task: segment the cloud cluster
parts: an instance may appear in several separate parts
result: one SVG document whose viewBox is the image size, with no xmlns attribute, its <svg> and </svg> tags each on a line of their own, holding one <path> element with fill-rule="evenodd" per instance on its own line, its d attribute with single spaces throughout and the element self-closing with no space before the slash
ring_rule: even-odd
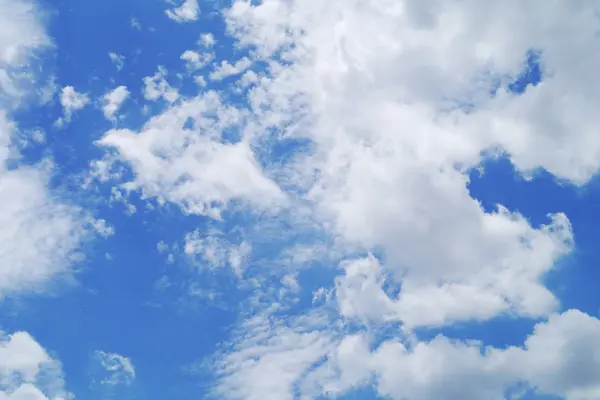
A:
<svg viewBox="0 0 600 400">
<path fill-rule="evenodd" d="M 381 395 L 396 399 L 503 399 L 507 391 L 525 388 L 574 400 L 598 397 L 597 319 L 575 310 L 560 313 L 559 299 L 544 286 L 544 277 L 576 244 L 568 216 L 560 212 L 548 215 L 545 224 L 536 227 L 524 216 L 501 205 L 486 210 L 469 192 L 469 174 L 492 156 L 507 157 L 522 176 L 531 177 L 541 169 L 572 185 L 585 185 L 600 169 L 597 71 L 600 66 L 598 6 L 595 1 L 555 2 L 511 0 L 496 4 L 465 0 L 440 1 L 394 0 L 272 0 L 260 2 L 237 1 L 224 13 L 228 32 L 245 55 L 218 63 L 209 75 L 214 81 L 235 78 L 224 94 L 209 90 L 187 99 L 169 86 L 165 68 L 145 79 L 147 100 L 167 99 L 164 111 L 150 118 L 139 131 L 112 129 L 98 143 L 109 151 L 108 160 L 124 162 L 133 171 L 133 179 L 120 185 L 126 190 L 139 190 L 144 197 L 175 204 L 185 212 L 223 220 L 225 212 L 241 205 L 266 219 L 274 215 L 301 231 L 309 226 L 329 240 L 332 248 L 304 251 L 326 262 L 342 260 L 332 286 L 323 289 L 324 312 L 309 311 L 301 317 L 281 318 L 282 304 L 272 304 L 259 316 L 249 315 L 231 349 L 218 363 L 220 395 L 233 399 L 283 399 L 338 394 L 371 383 Z M 416 328 L 438 329 L 459 322 L 486 321 L 500 315 L 541 320 L 522 346 L 503 349 L 443 337 L 423 341 L 414 333 Z M 186 250 L 217 266 L 232 263 L 229 243 L 191 234 Z M 536 62 L 542 71 L 541 80 L 518 90 L 513 83 Z M 195 19 L 195 12 L 187 13 L 186 2 L 169 17 L 179 21 Z M 182 58 L 194 68 L 206 65 L 198 53 L 189 51 Z M 376 340 L 375 331 L 394 325 L 394 339 Z"/>
<path fill-rule="evenodd" d="M 522 382 L 538 391 L 573 399 L 588 399 L 596 397 L 598 364 L 584 352 L 594 353 L 593 333 L 584 341 L 573 330 L 579 323 L 596 330 L 598 320 L 574 310 L 557 315 L 558 299 L 543 285 L 543 276 L 573 248 L 574 237 L 566 214 L 549 215 L 547 224 L 533 227 L 525 217 L 500 205 L 494 211 L 486 210 L 468 193 L 469 173 L 493 153 L 508 157 L 520 173 L 530 177 L 539 168 L 575 185 L 584 185 L 597 173 L 600 145 L 596 132 L 598 103 L 594 72 L 600 65 L 600 58 L 589 50 L 599 48 L 597 7 L 595 2 L 557 3 L 508 1 L 496 6 L 473 1 L 272 1 L 255 4 L 238 1 L 227 12 L 228 29 L 241 46 L 250 48 L 254 59 L 269 65 L 252 82 L 246 99 L 253 117 L 245 134 L 257 145 L 275 130 L 278 139 L 309 140 L 311 152 L 280 168 L 280 183 L 293 184 L 314 207 L 314 217 L 326 226 L 335 237 L 362 252 L 378 251 L 385 262 L 372 257 L 346 260 L 331 296 L 344 320 L 372 328 L 397 322 L 408 335 L 416 327 L 440 327 L 460 321 L 485 320 L 501 315 L 550 319 L 539 324 L 522 348 L 482 350 L 480 346 L 444 338 L 408 344 L 401 339 L 380 344 L 376 350 L 361 336 L 349 336 L 340 341 L 342 354 L 329 356 L 323 370 L 311 363 L 282 391 L 268 390 L 272 398 L 292 398 L 304 376 L 314 368 L 329 379 L 319 392 L 343 391 L 362 382 L 373 382 L 380 393 L 397 399 L 462 398 L 504 398 L 505 391 Z M 246 365 L 274 362 L 270 352 L 253 363 L 240 360 L 223 385 L 230 398 L 263 397 L 263 384 L 246 378 Z M 527 67 L 532 54 L 538 55 L 543 79 L 519 92 L 511 85 Z M 562 375 L 571 364 L 586 363 L 585 375 Z M 385 282 L 401 287 L 398 294 L 386 293 Z M 230 384 L 237 377 L 248 393 Z M 544 355 L 564 352 L 548 360 Z"/>
</svg>

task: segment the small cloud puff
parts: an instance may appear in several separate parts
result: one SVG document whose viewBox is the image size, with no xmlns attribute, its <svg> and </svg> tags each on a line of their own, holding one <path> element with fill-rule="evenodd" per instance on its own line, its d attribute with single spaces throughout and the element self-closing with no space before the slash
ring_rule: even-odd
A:
<svg viewBox="0 0 600 400">
<path fill-rule="evenodd" d="M 194 21 L 198 19 L 200 12 L 199 4 L 197 0 L 184 0 L 179 7 L 165 11 L 168 17 L 173 20 L 180 23 Z"/>
<path fill-rule="evenodd" d="M 99 350 L 95 352 L 94 357 L 100 364 L 102 368 L 106 373 L 105 377 L 101 382 L 101 384 L 108 385 L 117 385 L 122 384 L 127 385 L 131 385 L 135 379 L 136 374 L 135 369 L 130 359 L 121 355 L 114 353 L 109 353 Z"/>
<path fill-rule="evenodd" d="M 126 86 L 120 86 L 105 94 L 103 98 L 103 106 L 102 108 L 105 118 L 109 120 L 114 120 L 116 112 L 120 109 L 121 105 L 126 101 L 130 94 L 130 93 Z"/>
<path fill-rule="evenodd" d="M 89 99 L 88 95 L 84 93 L 80 93 L 75 90 L 73 86 L 65 86 L 61 91 L 59 99 L 64 111 L 64 117 L 59 118 L 56 122 L 57 126 L 61 126 L 71 121 L 71 118 L 74 112 L 82 109 L 89 103 Z"/>
</svg>

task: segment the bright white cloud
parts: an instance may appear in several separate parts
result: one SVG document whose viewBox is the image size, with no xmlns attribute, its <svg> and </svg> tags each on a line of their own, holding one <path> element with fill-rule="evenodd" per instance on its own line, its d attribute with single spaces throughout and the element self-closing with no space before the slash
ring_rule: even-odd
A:
<svg viewBox="0 0 600 400">
<path fill-rule="evenodd" d="M 395 399 L 503 399 L 505 390 L 524 381 L 543 392 L 577 400 L 598 397 L 594 334 L 598 320 L 575 311 L 555 316 L 559 301 L 543 284 L 546 273 L 572 250 L 574 238 L 568 217 L 560 213 L 549 215 L 545 225 L 533 226 L 524 216 L 498 205 L 494 211 L 486 210 L 469 194 L 469 173 L 480 166 L 490 153 L 504 153 L 524 176 L 541 167 L 561 179 L 583 186 L 599 169 L 600 140 L 594 132 L 599 122 L 596 72 L 600 66 L 597 6 L 596 2 L 560 3 L 510 1 L 494 6 L 474 1 L 272 1 L 255 4 L 238 0 L 226 13 L 228 28 L 239 44 L 252 50 L 252 58 L 268 64 L 264 75 L 247 78 L 249 113 L 244 122 L 245 139 L 258 148 L 274 130 L 281 137 L 309 139 L 312 151 L 283 166 L 268 166 L 280 185 L 299 189 L 303 200 L 314 206 L 314 217 L 337 241 L 360 252 L 383 252 L 384 264 L 374 258 L 346 260 L 334 292 L 337 307 L 346 320 L 373 328 L 392 320 L 402 325 L 406 334 L 418 326 L 441 327 L 458 321 L 487 320 L 501 314 L 540 318 L 550 317 L 547 323 L 540 323 L 522 348 L 483 350 L 480 344 L 458 342 L 442 336 L 427 342 L 388 341 L 371 352 L 371 338 L 362 334 L 345 339 L 324 368 L 317 368 L 308 383 L 310 366 L 286 369 L 278 364 L 278 349 L 248 351 L 254 341 L 248 337 L 248 347 L 240 344 L 231 355 L 229 369 L 220 387 L 229 398 L 289 398 L 301 382 L 313 398 L 323 392 L 342 392 L 376 375 L 379 393 Z M 541 84 L 529 87 L 522 95 L 504 89 L 523 69 L 528 52 L 539 52 L 544 76 Z M 225 61 L 212 77 L 218 79 L 245 71 Z M 286 349 L 296 359 L 318 360 L 324 353 L 299 353 Z M 581 362 L 586 372 L 566 373 L 563 367 Z M 255 370 L 268 371 L 269 382 L 260 381 Z M 566 327 L 584 324 L 584 337 Z M 386 292 L 386 282 L 400 289 L 398 294 Z M 362 367 L 352 356 L 353 351 L 361 355 Z M 496 96 L 489 95 L 500 84 Z"/>
<path fill-rule="evenodd" d="M 263 174 L 248 143 L 243 141 L 232 144 L 221 143 L 222 132 L 239 124 L 241 116 L 236 110 L 222 103 L 220 98 L 213 91 L 183 102 L 150 119 L 138 133 L 128 130 L 111 130 L 97 144 L 115 149 L 122 160 L 130 164 L 136 178 L 125 185 L 128 189 L 141 190 L 145 196 L 155 197 L 160 201 L 169 201 L 179 205 L 187 212 L 219 218 L 222 210 L 233 200 L 245 201 L 266 211 L 283 201 L 283 195 L 275 183 Z"/>
<path fill-rule="evenodd" d="M 201 44 L 205 47 L 209 48 L 214 46 L 216 43 L 216 39 L 215 39 L 213 34 L 211 33 L 206 33 L 201 35 L 200 40 L 200 44 Z"/>
<path fill-rule="evenodd" d="M 317 323 L 311 317 L 283 320 L 271 315 L 248 318 L 228 352 L 218 360 L 218 394 L 229 399 L 293 399 L 295 390 L 312 399 L 324 393 L 336 395 L 368 383 L 375 384 L 380 395 L 402 400 L 455 399 L 504 399 L 505 391 L 524 382 L 539 391 L 575 400 L 598 398 L 598 320 L 574 310 L 557 315 L 558 299 L 544 286 L 544 277 L 575 245 L 569 218 L 560 212 L 547 216 L 546 224 L 535 226 L 522 215 L 500 205 L 487 210 L 469 193 L 469 174 L 493 154 L 504 154 L 524 176 L 542 167 L 558 178 L 582 186 L 600 169 L 600 152 L 597 72 L 600 66 L 597 3 L 585 0 L 580 2 L 509 1 L 495 4 L 466 0 L 436 1 L 396 0 L 368 1 L 273 0 L 260 2 L 237 1 L 225 14 L 228 31 L 242 50 L 251 49 L 251 58 L 220 62 L 209 78 L 216 80 L 242 75 L 233 87 L 247 89 L 247 104 L 226 105 L 214 91 L 186 100 L 166 82 L 167 71 L 162 66 L 154 76 L 145 78 L 144 98 L 154 101 L 163 98 L 169 103 L 163 112 L 149 119 L 139 131 L 112 129 L 99 142 L 109 153 L 103 165 L 122 160 L 132 169 L 134 179 L 121 185 L 123 191 L 140 190 L 143 197 L 179 205 L 183 211 L 219 219 L 230 205 L 248 204 L 257 214 L 291 210 L 335 240 L 329 251 L 344 260 L 334 288 L 318 292 L 342 319 L 324 318 Z M 442 336 L 424 342 L 414 335 L 415 327 L 441 327 L 461 321 L 485 321 L 500 315 L 542 319 L 522 347 L 495 349 Z M 186 236 L 185 252 L 213 267 L 231 266 L 240 277 L 245 254 L 228 241 L 196 232 Z M 539 52 L 544 76 L 541 83 L 518 95 L 505 88 L 523 69 L 528 52 Z M 259 157 L 269 152 L 268 143 L 281 138 L 305 139 L 312 149 L 283 163 L 270 164 Z M 166 14 L 178 22 L 197 19 L 198 2 L 188 0 Z M 373 332 L 390 321 L 402 327 L 397 338 L 375 343 Z M 201 54 L 189 49 L 181 57 L 193 70 L 207 65 Z M 299 282 L 288 270 L 280 282 L 297 292 Z M 255 60 L 266 67 L 259 73 L 247 72 Z M 344 323 L 361 332 L 342 335 Z M 318 256 L 327 252 L 312 248 L 304 253 Z M 203 37 L 200 41 L 209 48 L 215 40 Z M 231 131 L 241 134 L 239 140 L 226 137 Z M 384 257 L 355 257 L 373 252 Z M 274 302 L 271 311 L 285 307 Z"/>
<path fill-rule="evenodd" d="M 198 19 L 200 13 L 200 9 L 199 5 L 198 0 L 183 0 L 180 5 L 180 6 L 173 9 L 167 10 L 165 12 L 169 18 L 175 21 L 180 22 L 187 22 L 194 21 Z"/>
<path fill-rule="evenodd" d="M 249 58 L 245 57 L 231 64 L 227 61 L 223 61 L 217 69 L 211 73 L 210 78 L 213 80 L 221 80 L 228 77 L 237 75 L 242 73 L 252 65 L 252 62 Z"/>
<path fill-rule="evenodd" d="M 48 172 L 41 167 L 22 167 L 16 170 L 8 171 L 0 166 L 0 195 L 3 199 L 3 206 L 0 210 L 0 281 L 0 299 L 19 291 L 41 291 L 51 278 L 67 277 L 71 272 L 71 266 L 81 258 L 79 250 L 80 243 L 87 234 L 84 225 L 83 211 L 74 206 L 62 203 L 52 196 L 47 190 Z"/>
<path fill-rule="evenodd" d="M 0 60 L 3 64 L 14 67 L 24 66 L 28 61 L 33 51 L 41 49 L 50 45 L 51 41 L 45 31 L 43 25 L 39 23 L 40 11 L 32 1 L 28 0 L 0 0 L 0 7 L 3 11 L 0 16 L 0 53 Z"/>
<path fill-rule="evenodd" d="M 152 76 L 143 78 L 144 84 L 144 97 L 146 100 L 155 101 L 162 98 L 171 103 L 175 102 L 179 98 L 179 94 L 176 89 L 172 88 L 167 81 L 166 78 L 168 72 L 165 67 L 159 66 L 157 72 Z"/>
<path fill-rule="evenodd" d="M 121 355 L 114 353 L 109 353 L 102 351 L 95 351 L 95 357 L 104 371 L 106 376 L 103 379 L 101 383 L 108 385 L 117 385 L 122 384 L 127 385 L 131 385 L 135 379 L 136 374 L 134 366 L 130 359 Z"/>
<path fill-rule="evenodd" d="M 324 320 L 316 315 L 299 321 L 297 326 L 288 326 L 287 321 L 281 321 L 261 316 L 252 317 L 244 324 L 240 331 L 242 335 L 234 345 L 236 350 L 220 360 L 218 373 L 222 376 L 221 384 L 217 389 L 218 396 L 233 400 L 285 400 L 293 398 L 294 389 L 305 373 L 316 363 L 323 359 L 334 347 L 334 337 L 322 332 Z"/>
<path fill-rule="evenodd" d="M 195 51 L 191 50 L 187 50 L 180 56 L 181 60 L 185 61 L 189 70 L 193 71 L 204 68 L 207 65 L 213 60 L 214 56 L 212 53 L 199 53 Z"/>
<path fill-rule="evenodd" d="M 127 99 L 130 95 L 130 93 L 126 86 L 120 86 L 109 92 L 104 95 L 103 100 L 104 104 L 102 108 L 105 118 L 111 120 L 115 120 L 115 115 L 122 105 Z"/>
<path fill-rule="evenodd" d="M 69 398 L 70 394 L 65 391 L 60 362 L 52 359 L 44 349 L 28 334 L 24 332 L 17 332 L 11 335 L 5 335 L 0 332 L 0 400 L 63 400 Z"/>
<path fill-rule="evenodd" d="M 73 113 L 82 109 L 88 104 L 89 100 L 88 95 L 84 93 L 80 93 L 75 90 L 73 86 L 67 86 L 63 87 L 60 93 L 60 102 L 63 108 L 64 113 L 64 117 L 59 119 L 56 124 L 61 125 L 70 122 L 72 117 Z"/>
</svg>

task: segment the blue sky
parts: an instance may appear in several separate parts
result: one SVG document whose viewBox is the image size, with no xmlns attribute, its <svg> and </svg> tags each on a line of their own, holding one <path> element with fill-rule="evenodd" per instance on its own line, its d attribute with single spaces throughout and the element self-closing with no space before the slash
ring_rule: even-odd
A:
<svg viewBox="0 0 600 400">
<path fill-rule="evenodd" d="M 409 400 L 462 399 L 588 400 L 600 398 L 600 343 L 598 245 L 600 144 L 596 71 L 600 67 L 598 3 L 476 2 L 266 0 L 262 1 L 156 0 L 144 1 L 0 0 L 0 109 L 0 399 L 387 399 Z"/>
</svg>

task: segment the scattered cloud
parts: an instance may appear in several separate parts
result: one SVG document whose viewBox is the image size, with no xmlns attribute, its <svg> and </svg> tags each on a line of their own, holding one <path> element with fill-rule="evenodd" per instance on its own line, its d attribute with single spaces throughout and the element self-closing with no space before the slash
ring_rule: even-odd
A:
<svg viewBox="0 0 600 400">
<path fill-rule="evenodd" d="M 121 355 L 114 353 L 109 353 L 99 350 L 95 352 L 95 359 L 99 362 L 101 367 L 105 372 L 106 376 L 102 379 L 101 383 L 105 385 L 130 385 L 134 382 L 136 374 L 135 369 L 130 359 Z"/>
<path fill-rule="evenodd" d="M 60 93 L 60 103 L 63 107 L 64 117 L 57 120 L 57 125 L 62 125 L 65 123 L 70 123 L 73 113 L 82 109 L 88 104 L 89 100 L 88 95 L 84 93 L 80 93 L 75 90 L 73 86 L 67 86 L 63 87 Z"/>
<path fill-rule="evenodd" d="M 181 60 L 185 61 L 188 69 L 191 71 L 202 69 L 212 61 L 214 57 L 214 55 L 210 53 L 199 53 L 195 51 L 191 50 L 187 50 L 180 56 Z"/>
<path fill-rule="evenodd" d="M 105 118 L 109 120 L 115 120 L 115 115 L 122 105 L 127 99 L 131 95 L 126 86 L 120 86 L 105 94 L 103 99 L 104 104 L 102 108 Z"/>
<path fill-rule="evenodd" d="M 111 61 L 115 66 L 117 70 L 117 71 L 121 71 L 123 68 L 125 64 L 125 56 L 112 52 L 109 52 L 109 57 Z"/>
<path fill-rule="evenodd" d="M 165 11 L 168 17 L 173 20 L 180 23 L 194 21 L 198 19 L 200 13 L 200 9 L 199 5 L 198 0 L 183 0 L 179 6 L 175 8 Z"/>
<path fill-rule="evenodd" d="M 171 103 L 175 102 L 179 97 L 178 91 L 170 86 L 166 79 L 167 74 L 168 72 L 166 68 L 159 66 L 156 73 L 153 76 L 144 78 L 144 97 L 146 100 L 155 101 L 162 98 Z"/>
<path fill-rule="evenodd" d="M 228 61 L 224 61 L 211 73 L 210 78 L 213 80 L 221 80 L 231 76 L 239 75 L 247 69 L 252 65 L 252 61 L 249 58 L 245 57 L 235 62 L 232 66 Z"/>
</svg>

